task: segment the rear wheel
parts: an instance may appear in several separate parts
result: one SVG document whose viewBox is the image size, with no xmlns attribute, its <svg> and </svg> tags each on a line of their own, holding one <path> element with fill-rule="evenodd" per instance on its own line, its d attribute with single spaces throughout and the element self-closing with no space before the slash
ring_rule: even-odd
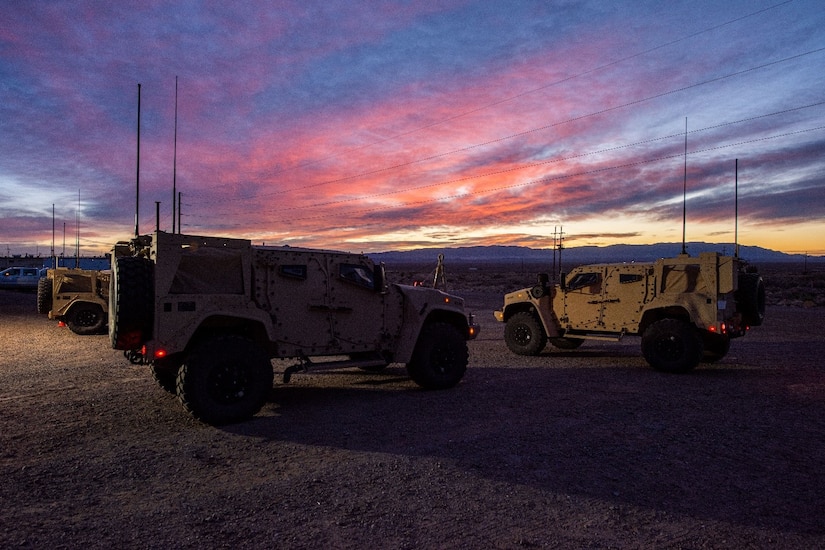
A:
<svg viewBox="0 0 825 550">
<path fill-rule="evenodd" d="M 730 346 L 730 339 L 727 335 L 723 335 L 707 332 L 703 334 L 703 346 L 704 350 L 703 355 L 702 362 L 711 363 L 718 361 L 725 357 L 729 350 Z"/>
<path fill-rule="evenodd" d="M 445 389 L 455 386 L 462 378 L 466 370 L 469 356 L 466 341 L 461 333 L 454 325 L 444 322 L 434 322 L 422 327 L 411 361 L 406 365 L 410 377 L 420 386 L 427 389 Z"/>
<path fill-rule="evenodd" d="M 675 373 L 685 373 L 694 369 L 700 361 L 703 355 L 703 349 L 702 340 L 696 329 L 688 322 L 676 319 L 663 319 L 652 324 L 645 331 L 642 338 L 642 351 L 645 358 L 654 369 L 664 372 Z"/>
<path fill-rule="evenodd" d="M 180 365 L 179 361 L 169 358 L 157 359 L 150 365 L 150 369 L 153 378 L 163 390 L 174 395 L 176 392 L 177 378 Z"/>
<path fill-rule="evenodd" d="M 72 308 L 66 318 L 66 323 L 72 332 L 79 335 L 88 335 L 101 333 L 106 323 L 105 315 L 100 305 L 93 303 L 76 303 Z"/>
<path fill-rule="evenodd" d="M 507 322 L 505 328 L 505 342 L 507 346 L 513 353 L 530 356 L 538 355 L 546 346 L 547 342 L 547 337 L 540 322 L 535 315 L 529 312 L 520 312 L 513 315 Z"/>
<path fill-rule="evenodd" d="M 113 349 L 129 350 L 138 348 L 151 337 L 154 311 L 154 287 L 153 264 L 150 260 L 140 257 L 118 257 L 113 260 L 110 282 L 109 334 Z"/>
<path fill-rule="evenodd" d="M 178 397 L 185 409 L 198 419 L 210 424 L 225 424 L 245 420 L 257 413 L 265 403 L 273 384 L 273 369 L 270 359 L 263 349 L 250 340 L 236 336 L 224 336 L 198 343 L 184 361 L 178 372 L 176 389 Z"/>
</svg>

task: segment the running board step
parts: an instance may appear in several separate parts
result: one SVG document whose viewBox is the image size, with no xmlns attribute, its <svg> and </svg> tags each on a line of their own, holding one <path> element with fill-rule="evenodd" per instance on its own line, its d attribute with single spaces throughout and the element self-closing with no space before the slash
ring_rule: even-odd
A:
<svg viewBox="0 0 825 550">
<path fill-rule="evenodd" d="M 288 383 L 294 373 L 302 371 L 307 371 L 311 368 L 316 371 L 322 371 L 331 370 L 354 367 L 370 368 L 371 367 L 382 367 L 388 364 L 386 360 L 378 358 L 374 359 L 350 359 L 335 361 L 330 361 L 314 362 L 307 357 L 300 359 L 300 362 L 286 368 L 283 375 L 283 382 Z"/>
<path fill-rule="evenodd" d="M 578 338 L 592 340 L 596 340 L 617 342 L 622 340 L 626 333 L 624 332 L 616 334 L 617 333 L 589 333 L 583 332 L 581 333 L 568 331 L 563 336 L 567 338 Z"/>
</svg>

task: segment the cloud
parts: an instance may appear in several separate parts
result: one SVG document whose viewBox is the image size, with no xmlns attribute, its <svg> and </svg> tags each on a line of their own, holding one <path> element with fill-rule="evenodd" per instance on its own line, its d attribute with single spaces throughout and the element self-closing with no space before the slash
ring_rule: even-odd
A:
<svg viewBox="0 0 825 550">
<path fill-rule="evenodd" d="M 733 158 L 741 159 L 740 207 L 756 223 L 806 223 L 821 216 L 823 107 L 820 41 L 825 16 L 806 1 L 771 8 L 708 3 L 677 5 L 578 3 L 497 3 L 467 1 L 431 3 L 381 2 L 366 8 L 342 2 L 281 2 L 276 10 L 258 5 L 195 2 L 122 4 L 90 2 L 15 4 L 3 13 L 8 23 L 0 31 L 0 145 L 4 151 L 0 173 L 8 219 L 25 219 L 51 228 L 46 212 L 54 201 L 71 215 L 70 199 L 79 188 L 90 245 L 132 230 L 136 172 L 137 83 L 141 82 L 141 227 L 154 228 L 154 202 L 161 201 L 161 226 L 170 227 L 173 162 L 187 230 L 335 246 L 336 241 L 403 243 L 461 242 L 494 243 L 520 238 L 540 242 L 540 234 L 524 227 L 546 227 L 547 219 L 586 226 L 601 218 L 629 224 L 667 222 L 681 217 L 685 117 L 689 119 L 688 206 L 694 221 L 713 233 L 729 216 Z M 41 243 L 44 233 L 27 224 L 6 225 L 8 240 Z M 604 239 L 644 239 L 648 232 L 634 228 L 607 231 Z M 178 80 L 177 158 L 172 154 L 175 135 L 175 76 Z"/>
</svg>

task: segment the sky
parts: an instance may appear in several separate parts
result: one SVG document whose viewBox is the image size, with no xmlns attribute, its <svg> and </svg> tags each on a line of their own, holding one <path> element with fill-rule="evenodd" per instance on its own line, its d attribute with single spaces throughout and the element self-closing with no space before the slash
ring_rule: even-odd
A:
<svg viewBox="0 0 825 550">
<path fill-rule="evenodd" d="M 159 229 L 193 234 L 240 237 L 259 243 L 365 252 L 486 245 L 515 245 L 549 249 L 563 231 L 565 247 L 698 241 L 759 246 L 794 254 L 825 255 L 825 3 L 815 0 L 540 1 L 536 0 L 395 1 L 297 0 L 293 2 L 18 0 L 4 3 L 0 31 L 0 254 L 101 254 L 118 241 Z"/>
</svg>

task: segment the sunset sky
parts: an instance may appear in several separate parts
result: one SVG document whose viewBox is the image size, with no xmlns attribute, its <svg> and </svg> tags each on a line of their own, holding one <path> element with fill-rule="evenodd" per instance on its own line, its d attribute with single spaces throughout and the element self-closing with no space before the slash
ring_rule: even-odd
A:
<svg viewBox="0 0 825 550">
<path fill-rule="evenodd" d="M 251 238 L 256 243 L 319 247 L 359 252 L 500 244 L 550 248 L 555 228 L 563 226 L 566 246 L 680 242 L 684 200 L 687 241 L 734 242 L 738 158 L 738 242 L 793 253 L 825 254 L 825 4 L 820 0 L 561 1 L 513 0 L 354 2 L 349 0 L 271 1 L 7 1 L 0 22 L 0 253 L 50 255 L 54 210 L 56 251 L 72 254 L 77 233 L 82 255 L 101 253 L 135 234 L 138 84 L 141 101 L 139 232 L 150 233 L 156 225 L 155 202 L 160 201 L 160 229 L 172 230 L 173 179 L 181 197 L 181 225 L 184 233 Z"/>
</svg>

